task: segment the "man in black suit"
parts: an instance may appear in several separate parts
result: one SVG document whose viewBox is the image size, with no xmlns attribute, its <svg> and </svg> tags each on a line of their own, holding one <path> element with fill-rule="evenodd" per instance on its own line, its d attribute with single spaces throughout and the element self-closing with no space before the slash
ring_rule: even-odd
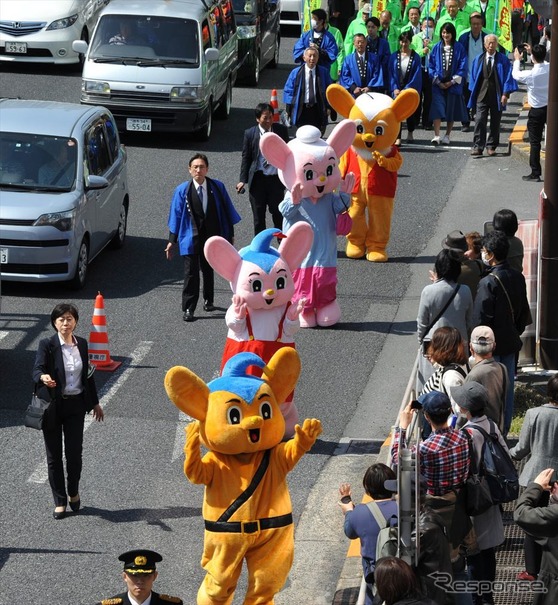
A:
<svg viewBox="0 0 558 605">
<path fill-rule="evenodd" d="M 183 605 L 182 599 L 163 594 L 158 594 L 152 590 L 153 583 L 157 578 L 156 563 L 162 561 L 162 556 L 154 551 L 142 549 L 129 551 L 119 556 L 119 560 L 124 562 L 123 579 L 128 588 L 127 592 L 122 593 L 111 598 L 101 601 L 100 605 L 130 605 L 134 603 L 143 604 L 150 598 L 149 605 L 167 605 L 171 603 L 178 605 Z"/>
<path fill-rule="evenodd" d="M 194 313 L 199 298 L 200 278 L 200 270 L 203 275 L 203 284 L 204 310 L 208 312 L 214 311 L 214 271 L 206 261 L 203 251 L 206 240 L 212 236 L 220 236 L 232 243 L 234 238 L 234 225 L 241 220 L 233 205 L 225 186 L 221 181 L 207 177 L 209 162 L 207 156 L 197 152 L 189 161 L 189 170 L 192 180 L 180 184 L 175 190 L 171 204 L 168 221 L 169 233 L 169 240 L 165 250 L 166 257 L 170 260 L 174 255 L 177 245 L 184 262 L 184 284 L 182 298 L 183 319 L 187 322 L 194 322 Z"/>
<path fill-rule="evenodd" d="M 249 199 L 253 215 L 255 235 L 266 229 L 266 208 L 271 212 L 274 227 L 281 230 L 282 224 L 282 216 L 278 208 L 279 203 L 283 200 L 285 189 L 277 174 L 277 169 L 269 164 L 260 152 L 259 144 L 261 136 L 267 132 L 273 132 L 280 136 L 285 142 L 289 141 L 288 129 L 280 123 L 273 123 L 274 108 L 268 103 L 259 103 L 255 109 L 256 125 L 248 129 L 244 133 L 242 159 L 239 182 L 236 186 L 237 193 L 243 193 L 247 183 L 249 191 Z"/>
</svg>

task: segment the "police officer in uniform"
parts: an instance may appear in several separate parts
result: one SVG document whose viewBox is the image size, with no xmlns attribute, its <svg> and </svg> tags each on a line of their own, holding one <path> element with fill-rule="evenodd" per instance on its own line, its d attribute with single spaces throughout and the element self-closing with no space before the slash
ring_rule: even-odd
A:
<svg viewBox="0 0 558 605">
<path fill-rule="evenodd" d="M 124 563 L 123 579 L 128 589 L 128 591 L 101 601 L 100 605 L 164 605 L 175 604 L 182 605 L 183 601 L 180 598 L 154 592 L 152 586 L 158 575 L 155 564 L 162 561 L 162 556 L 154 551 L 142 549 L 129 551 L 121 555 L 117 558 Z"/>
</svg>

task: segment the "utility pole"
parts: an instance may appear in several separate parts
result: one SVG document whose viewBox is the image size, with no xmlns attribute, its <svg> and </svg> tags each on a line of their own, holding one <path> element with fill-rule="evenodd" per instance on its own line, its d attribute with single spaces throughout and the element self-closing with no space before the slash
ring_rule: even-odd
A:
<svg viewBox="0 0 558 605">
<path fill-rule="evenodd" d="M 558 0 L 534 0 L 530 3 L 538 13 L 545 17 L 552 17 L 551 36 L 555 41 L 551 48 L 550 72 L 545 159 L 544 186 L 541 195 L 539 211 L 541 265 L 540 270 L 539 344 L 540 362 L 545 370 L 558 370 L 558 43 Z"/>
</svg>

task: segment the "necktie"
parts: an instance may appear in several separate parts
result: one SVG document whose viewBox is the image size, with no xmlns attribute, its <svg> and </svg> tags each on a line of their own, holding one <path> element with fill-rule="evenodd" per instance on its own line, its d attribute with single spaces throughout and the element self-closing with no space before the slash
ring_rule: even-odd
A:
<svg viewBox="0 0 558 605">
<path fill-rule="evenodd" d="M 204 212 L 204 214 L 206 210 L 204 202 L 203 189 L 203 188 L 200 184 L 197 189 L 198 195 Z"/>
<path fill-rule="evenodd" d="M 489 78 L 491 74 L 493 67 L 493 58 L 491 55 L 488 59 L 487 71 Z"/>
<path fill-rule="evenodd" d="M 314 75 L 312 70 L 310 70 L 309 75 L 309 90 L 308 101 L 310 105 L 314 105 L 315 103 L 315 98 L 314 79 Z"/>
</svg>

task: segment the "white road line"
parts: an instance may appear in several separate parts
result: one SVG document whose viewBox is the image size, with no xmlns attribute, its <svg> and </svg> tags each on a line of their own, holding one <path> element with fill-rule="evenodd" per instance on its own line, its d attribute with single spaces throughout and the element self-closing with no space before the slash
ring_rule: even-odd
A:
<svg viewBox="0 0 558 605">
<path fill-rule="evenodd" d="M 0 331 L 0 340 L 4 339 L 10 333 L 7 331 Z"/>
<path fill-rule="evenodd" d="M 111 377 L 99 391 L 99 402 L 103 410 L 118 391 L 131 375 L 136 368 L 148 354 L 153 344 L 153 341 L 142 341 L 133 352 L 129 360 L 124 361 L 119 371 Z M 48 476 L 46 458 L 44 458 L 32 474 L 27 481 L 33 483 L 46 483 Z M 90 426 L 93 421 L 92 413 L 85 416 L 84 431 Z"/>
<path fill-rule="evenodd" d="M 186 427 L 186 425 L 193 421 L 193 418 L 180 411 L 176 429 L 175 440 L 174 444 L 172 457 L 171 461 L 173 462 L 182 456 L 185 443 L 185 435 L 184 431 Z"/>
</svg>

